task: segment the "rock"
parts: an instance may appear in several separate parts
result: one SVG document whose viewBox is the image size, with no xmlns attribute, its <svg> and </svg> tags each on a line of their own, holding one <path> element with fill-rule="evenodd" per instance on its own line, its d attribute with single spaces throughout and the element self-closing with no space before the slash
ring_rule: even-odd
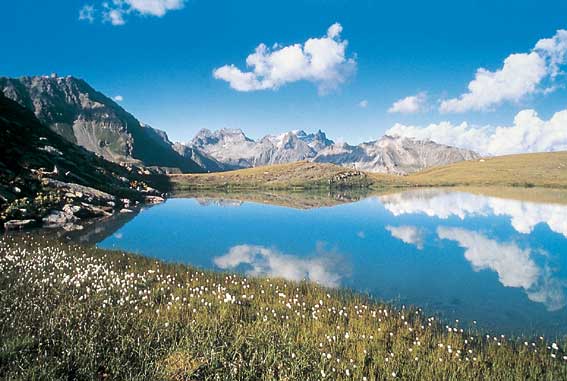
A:
<svg viewBox="0 0 567 381">
<path fill-rule="evenodd" d="M 70 223 L 77 221 L 78 219 L 73 213 L 69 213 L 62 211 L 54 210 L 50 214 L 42 219 L 43 223 L 45 227 L 61 227 Z"/>
<path fill-rule="evenodd" d="M 112 215 L 112 208 L 98 207 L 90 204 L 84 203 L 82 203 L 82 208 L 80 212 L 78 212 L 84 215 L 84 216 L 89 218 L 92 217 L 106 217 Z"/>
<path fill-rule="evenodd" d="M 4 223 L 4 228 L 7 230 L 14 230 L 32 226 L 35 222 L 35 220 L 31 219 L 28 219 L 24 220 L 11 220 Z"/>
<path fill-rule="evenodd" d="M 63 225 L 63 229 L 66 231 L 75 231 L 82 230 L 85 228 L 81 225 L 75 224 L 70 223 L 68 224 Z"/>
<path fill-rule="evenodd" d="M 76 205 L 66 204 L 65 206 L 64 204 L 63 211 L 66 213 L 72 214 L 74 215 L 80 211 L 81 209 L 81 207 Z"/>
<path fill-rule="evenodd" d="M 107 204 L 108 205 L 112 207 L 116 207 L 114 206 L 116 205 L 114 201 L 108 201 Z"/>
<path fill-rule="evenodd" d="M 40 147 L 39 149 L 49 153 L 52 154 L 58 155 L 59 156 L 63 156 L 63 153 L 59 150 L 51 146 L 43 146 L 45 147 Z"/>
<path fill-rule="evenodd" d="M 157 196 L 146 196 L 145 198 L 145 202 L 149 204 L 156 204 L 161 203 L 165 201 L 164 198 Z"/>
</svg>

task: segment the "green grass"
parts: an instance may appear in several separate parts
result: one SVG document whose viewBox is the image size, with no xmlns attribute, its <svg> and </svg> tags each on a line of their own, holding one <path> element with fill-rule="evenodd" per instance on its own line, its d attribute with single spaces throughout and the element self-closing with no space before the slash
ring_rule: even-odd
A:
<svg viewBox="0 0 567 381">
<path fill-rule="evenodd" d="M 381 380 L 394 379 L 425 380 L 552 380 L 567 379 L 567 364 L 564 341 L 555 345 L 540 338 L 527 342 L 500 336 L 486 336 L 460 326 L 457 322 L 446 325 L 414 308 L 395 308 L 346 291 L 332 291 L 307 282 L 295 283 L 277 279 L 251 279 L 240 276 L 202 271 L 182 265 L 167 264 L 130 254 L 64 244 L 33 235 L 4 236 L 0 242 L 0 379 L 228 380 Z"/>
</svg>

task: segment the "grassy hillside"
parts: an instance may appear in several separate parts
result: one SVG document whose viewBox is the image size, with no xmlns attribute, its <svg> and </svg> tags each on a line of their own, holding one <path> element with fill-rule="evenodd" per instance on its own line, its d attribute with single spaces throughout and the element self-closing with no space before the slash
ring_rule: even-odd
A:
<svg viewBox="0 0 567 381">
<path fill-rule="evenodd" d="M 373 188 L 427 186 L 490 186 L 567 188 L 567 152 L 554 152 L 503 156 L 472 161 L 466 161 L 446 166 L 433 168 L 406 176 L 367 173 L 329 164 L 302 162 L 261 167 L 227 172 L 190 175 L 175 175 L 170 177 L 173 188 L 178 190 L 201 189 L 290 189 L 341 188 Z"/>
<path fill-rule="evenodd" d="M 288 164 L 280 164 L 225 172 L 202 174 L 194 174 L 174 175 L 170 176 L 173 189 L 178 190 L 213 189 L 230 189 L 234 190 L 241 189 L 300 189 L 335 188 L 347 187 L 352 188 L 368 188 L 373 182 L 366 173 L 330 164 L 323 164 L 307 162 L 297 162 Z"/>
<path fill-rule="evenodd" d="M 552 153 L 537 153 L 502 156 L 472 161 L 461 162 L 446 166 L 433 168 L 404 177 L 402 180 L 410 184 L 424 186 L 431 185 L 439 186 L 454 185 L 489 185 L 531 187 L 535 186 L 542 187 L 567 188 L 567 152 L 556 152 Z M 380 181 L 381 177 L 376 180 Z"/>
<path fill-rule="evenodd" d="M 447 324 L 415 307 L 397 308 L 345 291 L 329 290 L 308 282 L 295 283 L 278 279 L 264 279 L 202 271 L 182 265 L 167 264 L 135 255 L 46 241 L 41 236 L 21 236 L 0 238 L 0 373 L 0 379 L 99 380 L 389 380 L 396 378 L 406 380 L 567 380 L 567 356 L 564 340 L 554 343 L 543 338 L 514 339 L 499 335 L 489 336 L 455 322 Z"/>
</svg>

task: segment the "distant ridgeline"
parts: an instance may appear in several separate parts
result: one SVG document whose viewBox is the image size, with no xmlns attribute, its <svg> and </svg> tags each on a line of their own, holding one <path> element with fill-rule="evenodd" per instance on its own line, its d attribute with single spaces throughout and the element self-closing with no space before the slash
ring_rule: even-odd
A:
<svg viewBox="0 0 567 381">
<path fill-rule="evenodd" d="M 110 161 L 132 163 L 152 167 L 166 173 L 213 172 L 275 164 L 289 163 L 303 160 L 334 164 L 372 172 L 404 174 L 435 166 L 444 165 L 464 160 L 476 159 L 480 156 L 474 152 L 431 142 L 398 137 L 385 136 L 378 140 L 353 146 L 345 143 L 339 144 L 332 141 L 321 131 L 310 134 L 296 130 L 276 136 L 266 136 L 258 140 L 249 139 L 240 129 L 223 129 L 215 131 L 202 130 L 188 143 L 172 143 L 165 132 L 143 124 L 108 97 L 95 90 L 84 81 L 70 76 L 62 77 L 53 75 L 16 78 L 0 78 L 0 88 L 4 95 L 32 111 L 41 122 L 69 141 L 97 154 Z"/>
</svg>

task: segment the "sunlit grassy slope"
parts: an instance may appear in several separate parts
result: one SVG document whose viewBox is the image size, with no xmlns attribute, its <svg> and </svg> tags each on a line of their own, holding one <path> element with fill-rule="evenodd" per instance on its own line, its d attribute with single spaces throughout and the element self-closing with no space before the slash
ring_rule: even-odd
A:
<svg viewBox="0 0 567 381">
<path fill-rule="evenodd" d="M 466 161 L 446 166 L 433 168 L 406 176 L 400 176 L 362 172 L 334 165 L 305 162 L 267 166 L 226 172 L 190 175 L 175 175 L 170 177 L 173 188 L 178 190 L 197 189 L 302 189 L 325 188 L 368 188 L 427 186 L 493 186 L 567 188 L 567 152 L 554 152 L 503 156 L 471 161 Z"/>
<path fill-rule="evenodd" d="M 396 308 L 347 291 L 329 290 L 311 283 L 247 277 L 203 271 L 181 265 L 168 264 L 135 255 L 59 243 L 36 236 L 5 237 L 0 240 L 0 379 L 7 380 L 281 380 L 295 381 L 328 380 L 567 380 L 567 356 L 564 340 L 537 338 L 514 339 L 492 333 L 488 336 L 455 322 L 444 323 L 415 307 Z"/>
<path fill-rule="evenodd" d="M 174 189 L 207 189 L 216 188 L 249 189 L 305 189 L 337 187 L 369 187 L 373 181 L 366 173 L 330 164 L 324 164 L 305 162 L 297 162 L 288 164 L 281 164 L 224 172 L 204 174 L 176 175 L 170 176 L 171 181 Z"/>
<path fill-rule="evenodd" d="M 567 188 L 567 152 L 555 152 L 553 153 L 537 153 L 502 156 L 472 161 L 465 161 L 442 167 L 433 168 L 404 177 L 403 181 L 416 185 L 434 185 L 438 186 L 449 185 L 488 185 L 511 186 L 533 186 Z"/>
</svg>

